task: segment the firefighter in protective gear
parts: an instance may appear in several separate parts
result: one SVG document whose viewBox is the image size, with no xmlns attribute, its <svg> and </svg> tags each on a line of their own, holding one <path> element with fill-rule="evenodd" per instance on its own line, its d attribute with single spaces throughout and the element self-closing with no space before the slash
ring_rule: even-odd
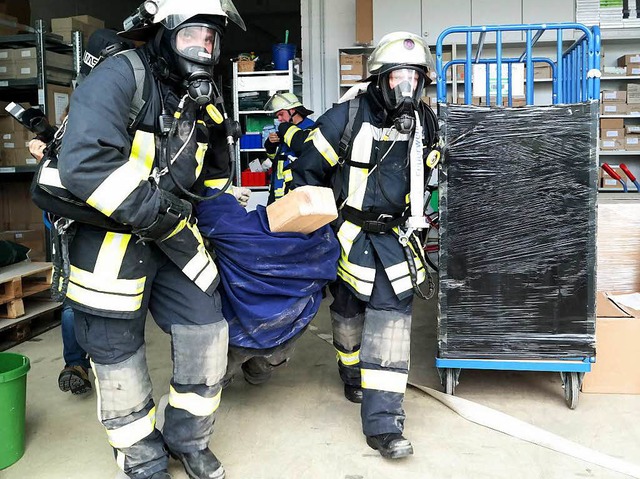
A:
<svg viewBox="0 0 640 479">
<path fill-rule="evenodd" d="M 309 129 L 314 126 L 314 121 L 307 117 L 314 112 L 304 107 L 295 94 L 287 92 L 274 94 L 265 105 L 265 111 L 273 111 L 279 124 L 276 132 L 270 133 L 264 144 L 268 156 L 273 162 L 270 188 L 268 200 L 268 205 L 282 197 L 289 191 L 289 184 L 292 180 L 291 171 L 291 165 L 297 159 Z"/>
<path fill-rule="evenodd" d="M 331 287 L 333 302 L 330 308 L 338 366 L 346 398 L 353 402 L 361 402 L 361 418 L 367 444 L 386 458 L 399 458 L 413 453 L 412 445 L 403 435 L 405 415 L 402 405 L 408 377 L 412 302 L 414 292 L 408 260 L 413 260 L 417 274 L 413 280 L 419 284 L 425 280 L 424 258 L 421 249 L 412 248 L 408 259 L 399 240 L 399 233 L 408 215 L 410 182 L 409 169 L 410 143 L 419 141 L 417 152 L 424 160 L 437 142 L 437 122 L 434 113 L 420 99 L 433 63 L 427 45 L 421 37 L 407 32 L 396 32 L 383 37 L 369 58 L 370 82 L 363 93 L 354 99 L 336 105 L 319 118 L 307 138 L 302 154 L 293 166 L 293 188 L 306 184 L 326 186 L 333 184 L 340 213 L 336 228 L 342 251 L 338 266 L 338 279 Z M 416 138 L 416 131 L 423 131 L 421 137 Z"/>
<path fill-rule="evenodd" d="M 224 478 L 224 468 L 208 447 L 221 394 L 220 384 L 226 369 L 228 329 L 221 312 L 217 270 L 191 217 L 192 204 L 184 198 L 200 175 L 209 141 L 205 110 L 214 67 L 219 57 L 221 40 L 229 20 L 245 27 L 230 0 L 160 0 L 143 3 L 122 35 L 148 41 L 143 47 L 108 58 L 94 69 L 74 93 L 58 163 L 62 186 L 120 227 L 109 230 L 77 222 L 75 236 L 69 248 L 71 269 L 66 299 L 74 310 L 76 335 L 80 344 L 91 356 L 98 397 L 98 412 L 119 467 L 131 478 L 167 478 L 168 453 L 182 462 L 190 478 Z M 156 410 L 145 356 L 144 323 L 149 310 L 157 324 L 171 336 L 173 368 L 163 434 L 156 429 Z"/>
</svg>

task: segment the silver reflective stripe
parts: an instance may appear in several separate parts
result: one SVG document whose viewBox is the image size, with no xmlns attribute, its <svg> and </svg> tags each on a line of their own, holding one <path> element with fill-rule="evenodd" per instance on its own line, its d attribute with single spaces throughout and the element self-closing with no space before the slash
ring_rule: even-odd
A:
<svg viewBox="0 0 640 479">
<path fill-rule="evenodd" d="M 62 189 L 66 189 L 62 184 L 60 178 L 58 169 L 54 168 L 49 168 L 48 166 L 51 162 L 51 160 L 46 160 L 40 172 L 39 183 L 44 185 L 57 187 Z"/>
<path fill-rule="evenodd" d="M 371 389 L 399 393 L 405 393 L 408 378 L 408 374 L 390 371 L 366 369 L 362 368 L 361 371 L 361 384 L 364 389 Z"/>
<path fill-rule="evenodd" d="M 108 440 L 112 447 L 119 449 L 128 448 L 146 437 L 154 431 L 156 419 L 156 409 L 154 406 L 147 415 L 117 429 L 107 429 Z"/>
<path fill-rule="evenodd" d="M 221 398 L 221 390 L 213 397 L 207 398 L 194 393 L 180 393 L 175 390 L 173 386 L 170 386 L 169 403 L 172 407 L 185 410 L 193 415 L 202 417 L 209 416 L 215 412 L 219 406 Z"/>
</svg>

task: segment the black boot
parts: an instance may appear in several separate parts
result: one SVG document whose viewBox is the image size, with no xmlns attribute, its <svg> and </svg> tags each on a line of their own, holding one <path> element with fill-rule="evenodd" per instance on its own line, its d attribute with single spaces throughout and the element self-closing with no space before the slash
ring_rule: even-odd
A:
<svg viewBox="0 0 640 479">
<path fill-rule="evenodd" d="M 190 453 L 178 453 L 170 452 L 171 456 L 182 463 L 190 479 L 224 479 L 225 475 L 224 469 L 220 462 L 212 452 L 208 448 L 201 451 Z"/>
<path fill-rule="evenodd" d="M 378 450 L 381 455 L 386 458 L 395 459 L 405 457 L 413 454 L 413 448 L 409 440 L 408 440 L 398 433 L 388 433 L 371 436 L 367 436 L 366 440 L 368 445 L 372 448 Z"/>
<path fill-rule="evenodd" d="M 356 403 L 362 403 L 363 397 L 363 392 L 361 386 L 354 386 L 346 384 L 344 386 L 344 394 L 346 398 L 351 402 Z"/>
</svg>

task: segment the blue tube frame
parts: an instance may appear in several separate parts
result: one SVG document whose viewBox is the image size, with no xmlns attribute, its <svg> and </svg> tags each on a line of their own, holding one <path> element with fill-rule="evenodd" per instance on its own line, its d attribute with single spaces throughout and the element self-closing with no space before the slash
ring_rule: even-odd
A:
<svg viewBox="0 0 640 479">
<path fill-rule="evenodd" d="M 599 26 L 589 28 L 579 23 L 549 23 L 545 24 L 466 26 L 456 26 L 445 29 L 438 37 L 436 46 L 437 96 L 439 103 L 447 103 L 446 70 L 453 65 L 464 65 L 464 104 L 472 104 L 472 81 L 471 76 L 473 63 L 487 64 L 486 73 L 489 78 L 491 65 L 496 65 L 497 84 L 502 85 L 502 64 L 508 64 L 508 105 L 512 106 L 512 81 L 511 68 L 514 63 L 525 63 L 527 68 L 526 79 L 526 102 L 530 105 L 534 103 L 533 63 L 544 62 L 552 66 L 552 104 L 559 104 L 595 100 L 599 99 L 600 80 L 598 74 L 600 67 L 600 52 L 601 38 Z M 466 50 L 465 59 L 453 60 L 443 64 L 443 43 L 447 36 L 456 33 L 466 33 Z M 525 50 L 519 58 L 503 58 L 503 33 L 513 31 L 525 33 Z M 556 61 L 543 57 L 533 58 L 533 48 L 545 31 L 556 31 Z M 496 55 L 491 58 L 481 58 L 487 34 L 491 32 L 495 33 L 496 45 Z M 584 34 L 563 52 L 563 32 L 570 30 L 579 30 Z M 473 33 L 480 33 L 480 40 L 474 59 L 473 50 Z M 502 104 L 502 88 L 498 87 L 496 93 L 496 104 Z M 491 96 L 487 94 L 487 103 L 490 104 Z M 487 93 L 490 87 L 487 80 Z"/>
<path fill-rule="evenodd" d="M 579 359 L 575 360 L 502 360 L 468 359 L 452 359 L 436 358 L 436 368 L 466 369 L 498 370 L 521 371 L 567 372 L 590 372 L 594 358 Z"/>
</svg>

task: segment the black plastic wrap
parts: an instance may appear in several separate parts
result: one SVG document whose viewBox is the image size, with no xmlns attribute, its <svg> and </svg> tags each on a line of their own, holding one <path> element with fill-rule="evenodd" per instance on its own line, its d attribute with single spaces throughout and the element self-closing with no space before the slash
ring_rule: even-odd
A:
<svg viewBox="0 0 640 479">
<path fill-rule="evenodd" d="M 440 183 L 440 276 L 438 336 L 440 357 L 454 359 L 563 359 L 589 357 L 595 354 L 596 243 L 597 157 L 597 103 L 509 108 L 491 108 L 460 105 L 440 106 L 447 146 Z"/>
</svg>

